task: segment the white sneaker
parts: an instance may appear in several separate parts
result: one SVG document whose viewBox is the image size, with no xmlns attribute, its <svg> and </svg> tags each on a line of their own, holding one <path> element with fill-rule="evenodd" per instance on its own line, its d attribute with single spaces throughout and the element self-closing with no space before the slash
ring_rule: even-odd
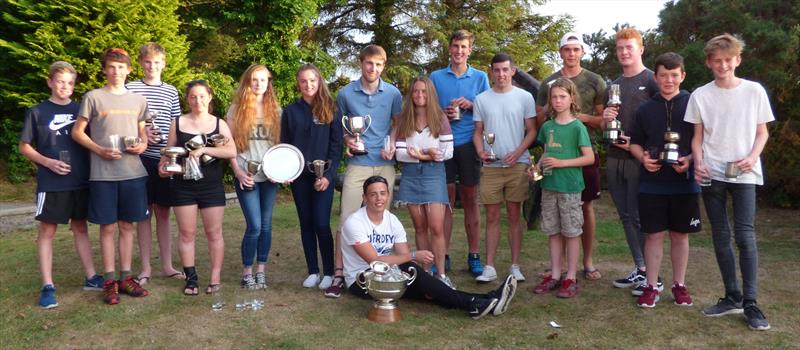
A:
<svg viewBox="0 0 800 350">
<path fill-rule="evenodd" d="M 525 278 L 523 274 L 521 273 L 519 265 L 516 264 L 512 264 L 509 270 L 509 273 L 515 277 L 515 279 L 519 282 L 524 282 Z"/>
<path fill-rule="evenodd" d="M 331 286 L 333 279 L 333 277 L 331 276 L 324 276 L 319 284 L 319 289 L 325 290 Z"/>
<path fill-rule="evenodd" d="M 476 276 L 476 281 L 480 283 L 485 283 L 493 281 L 497 279 L 497 275 L 496 271 L 494 267 L 489 265 L 485 265 L 484 268 L 483 273 L 477 277 Z"/>
<path fill-rule="evenodd" d="M 302 285 L 306 288 L 310 288 L 316 286 L 319 282 L 319 275 L 317 274 L 310 274 L 305 280 Z"/>
</svg>

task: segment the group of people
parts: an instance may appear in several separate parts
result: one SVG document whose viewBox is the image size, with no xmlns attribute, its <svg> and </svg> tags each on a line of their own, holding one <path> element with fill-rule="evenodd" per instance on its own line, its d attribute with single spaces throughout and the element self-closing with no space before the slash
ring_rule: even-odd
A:
<svg viewBox="0 0 800 350">
<path fill-rule="evenodd" d="M 640 307 L 654 307 L 664 286 L 659 275 L 664 237 L 669 231 L 673 272 L 672 296 L 678 306 L 694 304 L 685 285 L 690 233 L 700 232 L 699 195 L 702 191 L 726 296 L 702 312 L 710 317 L 743 312 L 751 329 L 769 329 L 769 324 L 757 305 L 757 254 L 754 228 L 755 186 L 764 183 L 759 157 L 767 140 L 766 122 L 774 120 L 764 88 L 734 75 L 741 61 L 742 41 L 726 33 L 707 42 L 705 62 L 716 78 L 691 94 L 679 88 L 686 75 L 682 56 L 671 52 L 659 55 L 652 72 L 642 64 L 643 42 L 640 32 L 628 27 L 616 33 L 616 54 L 623 72 L 617 80 L 621 103 L 609 103 L 605 80 L 580 66 L 585 46 L 579 33 L 567 33 L 559 42 L 563 68 L 545 79 L 536 97 L 514 84 L 516 69 L 512 56 L 500 52 L 491 59 L 489 75 L 468 64 L 475 37 L 465 29 L 454 32 L 448 43 L 450 65 L 412 81 L 405 100 L 398 89 L 380 78 L 388 58 L 381 46 L 367 45 L 359 54 L 361 77 L 340 89 L 334 100 L 318 68 L 306 63 L 295 74 L 301 98 L 282 109 L 274 94 L 271 71 L 255 63 L 244 72 L 224 122 L 209 113 L 214 90 L 203 80 L 186 84 L 187 114 L 180 114 L 177 90 L 160 79 L 165 63 L 164 49 L 152 42 L 141 47 L 139 59 L 145 75 L 140 81 L 126 82 L 132 61 L 123 49 L 107 49 L 101 59 L 108 84 L 83 96 L 80 106 L 70 100 L 76 72 L 67 62 L 55 62 L 50 69 L 51 98 L 28 110 L 20 144 L 21 152 L 39 165 L 36 219 L 41 222 L 38 242 L 43 284 L 39 305 L 45 308 L 57 306 L 52 276 L 52 238 L 57 224 L 70 223 L 86 277 L 84 289 L 103 290 L 106 304 L 119 303 L 119 293 L 145 297 L 150 276 L 151 213 L 155 214 L 163 276 L 185 280 L 184 295 L 199 294 L 194 248 L 198 210 L 202 216 L 212 266 L 206 294 L 219 292 L 223 256 L 222 219 L 225 200 L 222 181 L 222 162 L 228 159 L 236 177 L 234 184 L 247 226 L 241 244 L 243 288 L 265 288 L 277 183 L 248 167 L 276 144 L 287 143 L 299 148 L 305 159 L 329 162 L 322 178 L 307 170 L 291 183 L 308 274 L 302 285 L 307 288 L 318 286 L 327 297 L 338 298 L 345 289 L 359 296 L 367 295 L 355 282 L 356 275 L 377 260 L 423 271 L 405 295 L 468 311 L 473 318 L 505 313 L 519 283 L 526 280 L 519 261 L 522 242 L 521 203 L 527 199 L 529 183 L 542 177 L 542 232 L 549 237 L 550 265 L 531 292 L 569 298 L 578 295 L 579 254 L 583 247 L 583 276 L 587 281 L 603 278 L 593 263 L 595 216 L 592 202 L 600 196 L 598 139 L 593 131 L 616 119 L 622 123 L 623 134 L 608 146 L 606 167 L 609 190 L 620 217 L 636 268 L 627 276 L 613 281 L 616 288 L 632 288 Z M 511 264 L 501 286 L 485 295 L 460 292 L 448 275 L 456 190 L 463 208 L 468 251 L 466 266 L 479 284 L 497 280 L 497 252 L 500 239 L 501 206 L 505 203 Z M 171 161 L 162 150 L 215 137 L 225 141 L 191 149 L 185 157 L 202 171 L 201 179 L 179 177 L 166 170 Z M 397 201 L 406 204 L 413 223 L 416 251 L 408 247 L 405 229 L 389 210 L 395 182 L 395 160 L 402 172 Z M 334 183 L 343 151 L 347 166 L 342 178 L 340 225 L 333 234 L 330 223 Z M 99 224 L 104 275 L 98 275 L 93 266 L 85 220 Z M 735 240 L 740 250 L 744 294 L 738 285 L 726 204 L 728 191 L 733 195 Z M 168 208 L 173 207 L 179 230 L 179 250 L 183 273 L 172 267 Z M 676 160 L 665 162 L 659 155 L 667 132 L 679 134 Z M 135 279 L 132 275 L 133 223 L 137 224 L 143 271 Z M 368 116 L 369 125 L 357 136 L 342 127 L 353 116 Z M 485 207 L 485 265 L 480 256 L 480 203 Z M 115 275 L 114 229 L 119 228 L 120 274 Z M 538 143 L 545 149 L 537 163 L 528 150 Z M 726 176 L 726 167 L 738 169 L 737 177 Z M 113 145 L 117 136 L 135 141 Z"/>
</svg>

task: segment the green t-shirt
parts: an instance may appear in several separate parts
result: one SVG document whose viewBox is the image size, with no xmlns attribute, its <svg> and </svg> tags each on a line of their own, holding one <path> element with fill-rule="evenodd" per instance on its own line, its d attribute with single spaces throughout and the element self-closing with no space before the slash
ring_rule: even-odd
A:
<svg viewBox="0 0 800 350">
<path fill-rule="evenodd" d="M 591 142 L 586 128 L 579 120 L 575 119 L 567 124 L 558 124 L 553 120 L 549 120 L 543 124 L 538 135 L 538 140 L 546 146 L 547 155 L 559 159 L 572 159 L 580 157 L 582 154 L 580 147 L 591 147 Z M 551 175 L 545 176 L 541 183 L 541 187 L 551 191 L 565 193 L 575 193 L 583 191 L 584 187 L 583 175 L 581 167 L 568 167 L 566 168 L 554 168 Z"/>
</svg>

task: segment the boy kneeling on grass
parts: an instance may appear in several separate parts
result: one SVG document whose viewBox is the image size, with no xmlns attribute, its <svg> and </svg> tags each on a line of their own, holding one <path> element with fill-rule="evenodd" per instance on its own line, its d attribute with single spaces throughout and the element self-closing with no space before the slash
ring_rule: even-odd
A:
<svg viewBox="0 0 800 350">
<path fill-rule="evenodd" d="M 700 232 L 699 187 L 693 178 L 691 142 L 695 126 L 683 120 L 690 96 L 688 92 L 680 90 L 680 84 L 686 76 L 682 57 L 675 53 L 666 53 L 657 57 L 655 63 L 655 78 L 659 88 L 659 93 L 639 107 L 636 113 L 635 122 L 631 129 L 631 154 L 642 163 L 638 199 L 639 212 L 642 232 L 646 233 L 644 254 L 648 280 L 635 288 L 632 293 L 639 296 L 637 303 L 640 307 L 653 308 L 660 298 L 659 294 L 664 288 L 658 277 L 663 255 L 663 238 L 669 230 L 671 245 L 670 252 L 673 276 L 672 296 L 676 305 L 691 306 L 693 302 L 684 284 L 689 254 L 689 233 Z M 679 136 L 677 157 L 667 157 L 664 161 L 659 155 L 665 144 L 665 132 L 676 132 Z"/>
<path fill-rule="evenodd" d="M 542 281 L 531 290 L 536 294 L 543 294 L 558 289 L 556 296 L 563 298 L 571 298 L 577 295 L 578 289 L 576 278 L 583 222 L 581 195 L 585 185 L 583 181 L 582 167 L 594 163 L 594 157 L 587 129 L 577 117 L 579 112 L 577 88 L 571 80 L 564 78 L 558 78 L 549 85 L 548 112 L 554 118 L 544 123 L 538 135 L 539 141 L 545 144 L 545 152 L 540 161 L 544 176 L 541 184 L 542 190 L 542 231 L 549 236 L 549 246 L 551 274 L 544 277 Z M 566 279 L 561 282 L 562 260 L 562 253 L 566 244 L 568 266 Z"/>
<path fill-rule="evenodd" d="M 35 219 L 40 221 L 37 246 L 43 285 L 39 301 L 40 308 L 48 309 L 58 307 L 52 275 L 53 251 L 53 240 L 58 224 L 69 224 L 74 235 L 75 245 L 86 275 L 83 290 L 102 291 L 103 278 L 95 273 L 87 227 L 89 163 L 87 151 L 71 139 L 70 130 L 77 117 L 79 105 L 70 99 L 73 91 L 77 73 L 73 66 L 63 61 L 57 61 L 50 66 L 47 84 L 51 91 L 50 98 L 27 110 L 19 144 L 19 152 L 37 164 L 37 194 Z"/>
</svg>

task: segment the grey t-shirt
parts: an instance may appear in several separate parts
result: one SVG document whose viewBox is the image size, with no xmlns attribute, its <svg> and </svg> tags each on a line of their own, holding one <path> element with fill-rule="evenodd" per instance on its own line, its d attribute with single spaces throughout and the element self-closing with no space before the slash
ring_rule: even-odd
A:
<svg viewBox="0 0 800 350">
<path fill-rule="evenodd" d="M 498 93 L 491 89 L 484 91 L 476 97 L 473 109 L 474 121 L 483 123 L 484 133 L 495 133 L 495 140 L 492 149 L 500 159 L 518 147 L 525 137 L 525 120 L 536 116 L 534 97 L 528 92 L 514 86 L 510 92 Z M 523 153 L 516 162 L 530 164 L 529 154 Z M 503 167 L 502 161 L 483 165 L 491 167 Z M 484 149 L 488 151 L 488 145 L 484 140 Z"/>
<path fill-rule="evenodd" d="M 84 95 L 79 111 L 79 116 L 88 120 L 88 132 L 93 142 L 103 147 L 111 147 L 110 135 L 120 135 L 119 149 L 124 149 L 123 136 L 138 136 L 139 122 L 144 122 L 147 112 L 147 103 L 144 97 L 129 91 L 120 95 L 113 94 L 102 88 L 90 91 Z M 138 155 L 121 152 L 122 158 L 115 160 L 107 160 L 90 151 L 90 181 L 122 181 L 147 176 L 147 172 L 143 166 Z"/>
<path fill-rule="evenodd" d="M 658 93 L 658 87 L 654 78 L 654 74 L 650 69 L 645 69 L 637 75 L 630 77 L 621 76 L 611 83 L 620 85 L 620 93 L 621 105 L 617 119 L 621 122 L 624 133 L 627 135 L 635 120 L 635 114 L 639 107 Z M 624 159 L 632 158 L 631 153 L 616 147 L 608 147 L 608 156 L 613 158 Z M 606 93 L 606 102 L 608 99 L 608 94 Z"/>
</svg>

